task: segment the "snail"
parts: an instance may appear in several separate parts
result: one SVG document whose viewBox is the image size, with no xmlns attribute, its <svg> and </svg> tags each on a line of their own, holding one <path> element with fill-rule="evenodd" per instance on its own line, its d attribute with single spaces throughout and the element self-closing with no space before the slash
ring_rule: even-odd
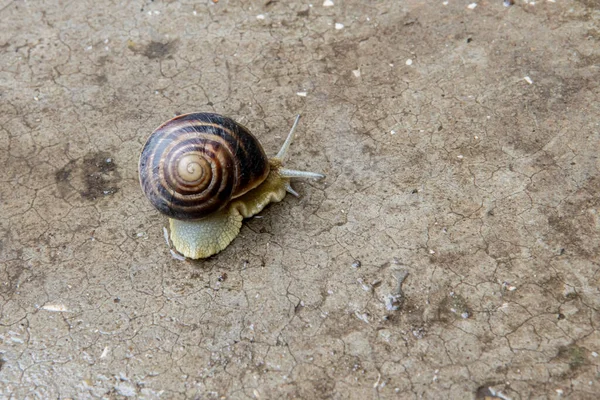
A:
<svg viewBox="0 0 600 400">
<path fill-rule="evenodd" d="M 178 116 L 162 124 L 149 137 L 142 150 L 139 161 L 139 175 L 142 191 L 158 211 L 169 217 L 170 239 L 176 250 L 184 256 L 193 259 L 205 258 L 215 254 L 226 248 L 239 233 L 243 219 L 254 216 L 270 203 L 281 201 L 287 193 L 299 197 L 290 184 L 290 178 L 302 178 L 323 179 L 324 175 L 312 172 L 284 169 L 284 161 L 300 117 L 298 114 L 282 147 L 275 157 L 268 159 L 258 140 L 247 128 L 227 117 L 212 113 L 192 113 Z"/>
</svg>

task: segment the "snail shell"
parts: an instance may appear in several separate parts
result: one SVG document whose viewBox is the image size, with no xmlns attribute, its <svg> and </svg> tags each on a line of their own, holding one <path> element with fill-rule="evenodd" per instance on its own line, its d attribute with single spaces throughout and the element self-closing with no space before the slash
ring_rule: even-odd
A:
<svg viewBox="0 0 600 400">
<path fill-rule="evenodd" d="M 168 121 L 156 129 L 151 135 L 143 148 L 139 163 L 139 174 L 142 190 L 151 203 L 161 212 L 169 217 L 170 238 L 175 249 L 186 257 L 194 259 L 210 257 L 227 247 L 240 231 L 243 218 L 248 218 L 262 211 L 269 203 L 281 201 L 287 193 L 298 196 L 289 183 L 291 178 L 322 179 L 323 175 L 318 173 L 288 169 L 282 167 L 299 119 L 299 115 L 277 156 L 268 159 L 258 140 L 244 127 L 231 119 L 217 114 L 207 113 L 193 113 L 179 116 Z"/>
<path fill-rule="evenodd" d="M 159 127 L 151 134 L 142 151 L 139 163 L 140 180 L 143 192 L 158 210 L 169 217 L 181 220 L 190 220 L 203 218 L 226 206 L 231 200 L 240 196 L 261 184 L 269 173 L 270 168 L 268 159 L 258 140 L 246 128 L 227 117 L 211 113 L 193 113 L 179 116 L 168 121 Z"/>
</svg>

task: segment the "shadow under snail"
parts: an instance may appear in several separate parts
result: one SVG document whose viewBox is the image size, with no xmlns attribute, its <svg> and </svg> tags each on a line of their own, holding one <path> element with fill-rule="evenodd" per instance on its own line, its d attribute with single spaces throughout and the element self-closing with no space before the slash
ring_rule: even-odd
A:
<svg viewBox="0 0 600 400">
<path fill-rule="evenodd" d="M 143 148 L 139 162 L 139 176 L 142 189 L 145 195 L 158 210 L 169 217 L 171 242 L 177 251 L 186 257 L 194 259 L 209 257 L 226 248 L 239 232 L 244 218 L 248 218 L 258 213 L 271 202 L 280 202 L 288 192 L 298 197 L 290 184 L 290 178 L 302 178 L 323 179 L 323 174 L 283 168 L 284 160 L 294 135 L 300 116 L 298 115 L 282 147 L 275 157 L 268 159 L 260 143 L 247 128 L 227 117 L 212 113 L 193 113 L 178 116 L 164 123 L 153 132 Z"/>
</svg>

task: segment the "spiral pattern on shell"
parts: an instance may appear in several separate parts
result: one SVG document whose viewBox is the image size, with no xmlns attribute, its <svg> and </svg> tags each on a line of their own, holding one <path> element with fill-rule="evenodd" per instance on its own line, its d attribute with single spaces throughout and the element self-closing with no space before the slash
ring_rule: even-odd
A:
<svg viewBox="0 0 600 400">
<path fill-rule="evenodd" d="M 202 218 L 224 207 L 233 198 L 238 197 L 259 185 L 267 177 L 269 170 L 268 160 L 259 142 L 246 128 L 229 118 L 217 114 L 207 113 L 193 113 L 179 116 L 168 121 L 155 130 L 151 135 L 143 148 L 139 163 L 139 173 L 142 190 L 154 206 L 161 212 L 172 218 L 186 220 Z"/>
</svg>

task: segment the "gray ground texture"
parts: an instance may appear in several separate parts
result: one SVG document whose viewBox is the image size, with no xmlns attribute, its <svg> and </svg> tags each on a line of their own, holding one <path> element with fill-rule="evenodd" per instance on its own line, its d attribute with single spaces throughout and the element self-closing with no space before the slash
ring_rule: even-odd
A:
<svg viewBox="0 0 600 400">
<path fill-rule="evenodd" d="M 600 102 L 600 6 L 596 0 L 516 1 L 509 7 L 500 1 L 333 0 L 333 5 L 300 1 L 0 1 L 0 398 L 289 399 L 444 399 L 593 399 L 600 390 L 600 254 Z M 225 251 L 205 261 L 179 261 L 171 256 L 162 234 L 167 219 L 151 207 L 138 186 L 137 163 L 141 147 L 154 128 L 177 113 L 215 111 L 247 125 L 271 155 L 277 151 L 297 112 L 304 116 L 287 166 L 326 173 L 324 182 L 295 182 L 300 199 L 289 196 L 244 223 L 241 233 Z"/>
</svg>

